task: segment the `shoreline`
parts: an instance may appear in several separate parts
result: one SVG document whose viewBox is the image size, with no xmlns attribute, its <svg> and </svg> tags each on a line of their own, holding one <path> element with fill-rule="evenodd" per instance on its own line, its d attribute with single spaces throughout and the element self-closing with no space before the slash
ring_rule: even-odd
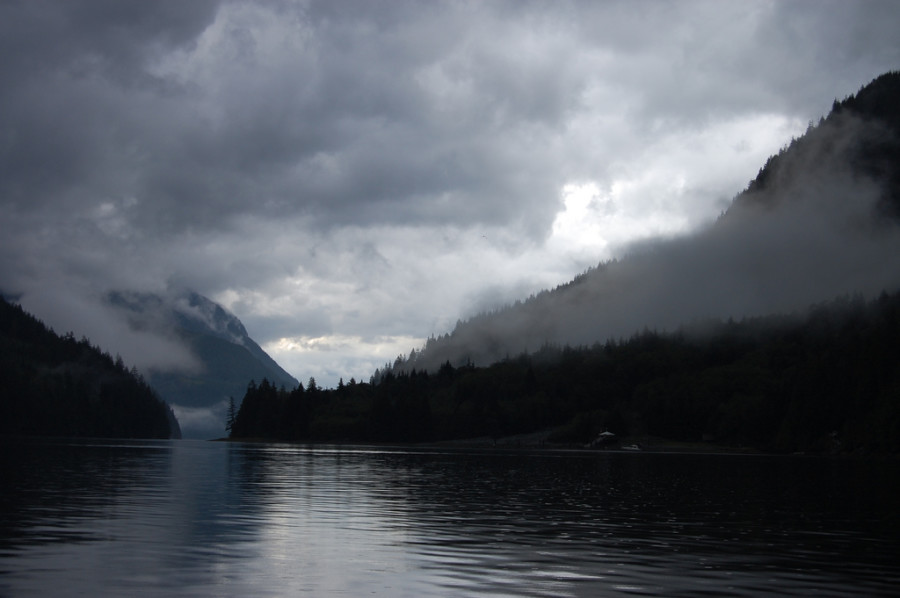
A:
<svg viewBox="0 0 900 598">
<path fill-rule="evenodd" d="M 415 446 L 433 446 L 471 448 L 517 449 L 542 450 L 564 450 L 594 452 L 640 453 L 640 452 L 655 453 L 726 454 L 765 455 L 769 453 L 753 447 L 737 447 L 700 441 L 694 442 L 679 441 L 649 436 L 625 436 L 620 440 L 604 446 L 593 446 L 575 443 L 555 443 L 547 440 L 552 431 L 542 431 L 534 433 L 508 436 L 495 439 L 488 437 L 479 437 L 467 439 L 459 439 L 420 444 Z"/>
<path fill-rule="evenodd" d="M 593 446 L 576 443 L 556 443 L 547 440 L 553 430 L 544 430 L 538 432 L 506 436 L 494 439 L 490 436 L 414 443 L 392 442 L 370 442 L 347 440 L 289 442 L 262 438 L 248 438 L 234 439 L 226 437 L 209 439 L 210 442 L 237 442 L 263 444 L 336 445 L 355 445 L 421 448 L 467 449 L 551 451 L 626 453 L 658 453 L 764 455 L 772 454 L 753 447 L 738 447 L 702 442 L 686 442 L 648 436 L 627 436 L 618 441 L 605 446 Z"/>
</svg>

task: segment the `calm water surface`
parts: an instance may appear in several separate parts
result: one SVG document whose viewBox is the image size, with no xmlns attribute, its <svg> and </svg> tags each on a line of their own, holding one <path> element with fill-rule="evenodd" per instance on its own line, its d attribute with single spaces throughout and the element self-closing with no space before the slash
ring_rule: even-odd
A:
<svg viewBox="0 0 900 598">
<path fill-rule="evenodd" d="M 470 449 L 407 449 L 236 444 L 192 441 L 139 442 L 117 441 L 2 440 L 0 511 L 0 596 L 619 596 L 756 596 L 766 594 L 793 596 L 897 595 L 900 584 L 900 523 L 896 506 L 900 473 L 897 461 L 791 457 L 563 452 L 500 452 Z"/>
</svg>

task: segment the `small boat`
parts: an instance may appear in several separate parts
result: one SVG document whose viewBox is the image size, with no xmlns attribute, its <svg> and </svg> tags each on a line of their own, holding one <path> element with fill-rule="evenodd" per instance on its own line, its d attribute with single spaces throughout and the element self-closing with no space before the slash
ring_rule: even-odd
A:
<svg viewBox="0 0 900 598">
<path fill-rule="evenodd" d="M 623 451 L 624 450 L 634 451 L 638 451 L 642 450 L 639 444 L 629 444 L 629 445 L 625 445 L 621 447 Z"/>
</svg>

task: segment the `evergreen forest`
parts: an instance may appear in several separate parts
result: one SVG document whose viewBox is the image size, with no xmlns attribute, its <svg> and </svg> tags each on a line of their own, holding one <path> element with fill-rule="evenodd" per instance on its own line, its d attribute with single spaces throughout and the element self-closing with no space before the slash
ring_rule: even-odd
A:
<svg viewBox="0 0 900 598">
<path fill-rule="evenodd" d="M 537 352 L 508 358 L 487 367 L 443 365 L 437 372 L 417 371 L 383 374 L 377 381 L 340 383 L 335 389 L 320 389 L 313 380 L 290 391 L 265 381 L 250 383 L 240 406 L 229 422 L 231 438 L 303 441 L 429 442 L 478 437 L 500 437 L 546 430 L 548 442 L 581 447 L 608 430 L 620 438 L 656 438 L 780 452 L 900 454 L 900 294 L 884 294 L 868 303 L 860 297 L 843 298 L 809 308 L 808 313 L 697 323 L 667 334 L 646 330 L 629 338 L 586 347 L 546 346 Z"/>
<path fill-rule="evenodd" d="M 900 227 L 900 70 L 883 74 L 851 96 L 833 103 L 831 112 L 769 158 L 743 192 L 738 193 L 713 225 L 678 243 L 663 244 L 664 251 L 638 253 L 599 263 L 567 282 L 510 304 L 458 321 L 452 332 L 428 338 L 424 346 L 383 366 L 378 374 L 427 369 L 433 373 L 442 363 L 487 365 L 523 351 L 534 352 L 546 343 L 578 345 L 628 335 L 648 324 L 649 317 L 663 324 L 650 324 L 670 330 L 697 317 L 750 315 L 748 311 L 734 311 L 739 301 L 715 280 L 729 280 L 733 286 L 749 285 L 752 293 L 772 299 L 791 288 L 791 275 L 778 267 L 784 262 L 803 263 L 805 270 L 821 266 L 826 273 L 808 286 L 822 290 L 787 308 L 754 310 L 753 315 L 791 311 L 845 294 L 860 292 L 871 298 L 881 291 L 898 289 L 897 272 L 886 273 L 880 286 L 838 285 L 848 280 L 860 281 L 861 269 L 877 271 L 893 261 L 894 255 L 883 255 L 880 263 L 868 262 L 851 271 L 840 268 L 845 252 L 896 235 Z M 766 253 L 770 245 L 780 243 L 788 248 L 776 259 L 755 264 L 752 256 Z M 808 243 L 815 230 L 828 240 L 816 245 Z M 815 227 L 828 219 L 835 223 L 826 233 Z M 739 279 L 740 272 L 759 270 L 753 279 Z M 701 272 L 696 262 L 717 264 Z M 705 303 L 705 311 L 689 307 Z M 660 259 L 659 253 L 670 253 L 670 259 Z M 865 197 L 866 192 L 878 197 L 871 201 Z M 796 207 L 807 201 L 806 212 Z M 884 252 L 897 250 L 885 243 Z M 663 278 L 669 284 L 655 286 Z M 719 255 L 731 258 L 713 261 Z M 661 307 L 649 309 L 647 303 Z"/>
<path fill-rule="evenodd" d="M 289 390 L 264 380 L 250 384 L 240 405 L 229 417 L 230 437 L 302 441 L 429 442 L 468 438 L 499 438 L 542 432 L 550 443 L 578 446 L 594 443 L 604 431 L 620 439 L 661 439 L 780 452 L 900 454 L 900 296 L 893 264 L 895 245 L 875 243 L 895 238 L 900 215 L 900 71 L 883 74 L 848 98 L 834 102 L 831 112 L 772 157 L 709 229 L 684 242 L 664 246 L 677 257 L 655 262 L 652 252 L 603 263 L 557 288 L 456 324 L 456 328 L 376 371 L 368 383 L 354 381 L 326 390 L 311 382 Z M 813 297 L 776 309 L 700 311 L 699 304 L 714 308 L 741 297 L 716 284 L 720 277 L 750 291 L 744 294 Z M 817 293 L 808 293 L 780 263 L 802 254 L 798 263 L 819 273 Z M 651 328 L 623 338 L 641 326 L 631 321 L 648 314 L 648 302 L 665 312 L 664 333 Z M 853 243 L 882 249 L 849 270 L 841 266 Z M 694 264 L 722 252 L 733 258 L 707 271 L 703 287 Z M 803 244 L 809 228 L 831 218 L 835 226 L 819 229 L 823 242 Z M 779 241 L 789 250 L 764 263 L 753 258 Z M 864 289 L 855 284 L 868 268 L 885 275 Z M 743 280 L 739 274 L 774 269 L 780 275 Z M 740 321 L 702 318 L 730 313 L 745 315 Z M 613 291 L 632 287 L 645 290 L 618 298 Z M 736 234 L 744 243 L 739 250 L 729 244 Z M 840 297 L 805 309 L 811 302 Z M 657 279 L 675 283 L 654 287 Z"/>
<path fill-rule="evenodd" d="M 180 437 L 179 426 L 172 411 L 157 395 L 135 368 L 128 369 L 121 358 L 114 358 L 90 343 L 88 339 L 76 340 L 71 333 L 60 336 L 18 306 L 0 298 L 0 434 L 15 435 L 127 438 L 161 438 Z"/>
</svg>

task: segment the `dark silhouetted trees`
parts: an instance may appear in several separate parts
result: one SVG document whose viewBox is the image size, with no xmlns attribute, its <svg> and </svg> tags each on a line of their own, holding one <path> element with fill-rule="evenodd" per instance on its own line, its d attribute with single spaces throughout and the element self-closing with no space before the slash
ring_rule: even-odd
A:
<svg viewBox="0 0 900 598">
<path fill-rule="evenodd" d="M 181 436 L 177 422 L 169 407 L 160 400 L 136 369 L 128 370 L 120 357 L 114 358 L 93 345 L 85 338 L 77 341 L 71 333 L 61 337 L 16 305 L 0 300 L 0 434 L 55 436 L 81 436 L 135 438 L 165 438 Z"/>
<path fill-rule="evenodd" d="M 606 429 L 622 435 L 647 435 L 683 441 L 704 441 L 776 451 L 900 453 L 900 334 L 900 294 L 884 294 L 877 299 L 843 298 L 811 308 L 807 314 L 697 323 L 670 335 L 644 331 L 626 340 L 578 348 L 545 346 L 537 353 L 510 358 L 482 369 L 470 364 L 456 368 L 446 361 L 435 374 L 417 371 L 383 374 L 377 384 L 356 383 L 313 392 L 276 390 L 268 381 L 250 385 L 232 429 L 232 437 L 308 441 L 424 442 L 472 437 L 494 437 L 552 429 L 551 440 L 582 445 Z"/>
</svg>

